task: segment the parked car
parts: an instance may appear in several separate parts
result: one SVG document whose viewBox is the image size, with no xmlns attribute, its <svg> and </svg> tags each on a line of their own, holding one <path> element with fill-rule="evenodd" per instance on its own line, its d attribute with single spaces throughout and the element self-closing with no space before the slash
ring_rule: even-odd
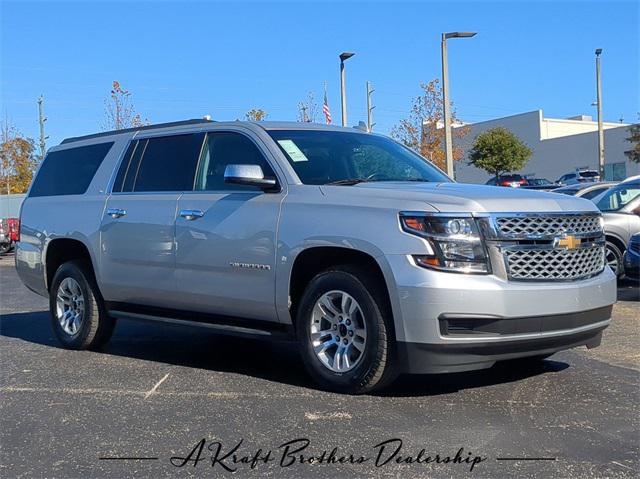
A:
<svg viewBox="0 0 640 479">
<path fill-rule="evenodd" d="M 0 254 L 6 254 L 12 250 L 19 236 L 19 220 L 16 218 L 0 218 Z"/>
<path fill-rule="evenodd" d="M 500 175 L 498 178 L 494 177 L 490 179 L 486 182 L 486 185 L 500 186 L 513 187 L 517 187 L 526 186 L 528 183 L 526 179 L 520 175 L 516 174 L 509 174 L 507 175 Z"/>
<path fill-rule="evenodd" d="M 309 375 L 323 387 L 347 393 L 361 393 L 384 387 L 399 373 L 441 373 L 488 368 L 497 361 L 525 358 L 536 360 L 574 346 L 598 347 L 616 299 L 615 276 L 604 264 L 604 237 L 599 210 L 590 201 L 542 192 L 455 183 L 422 157 L 385 136 L 340 127 L 301 123 L 195 121 L 102 133 L 68 140 L 48 152 L 22 205 L 22 224 L 16 256 L 17 271 L 28 288 L 49 298 L 53 330 L 63 346 L 76 349 L 96 349 L 110 338 L 116 319 L 133 318 L 212 328 L 224 333 L 296 340 Z"/>
<path fill-rule="evenodd" d="M 556 182 L 561 185 L 568 185 L 582 183 L 592 182 L 596 182 L 600 181 L 600 177 L 598 171 L 594 170 L 584 169 L 577 169 L 576 171 L 569 173 L 562 176 Z"/>
<path fill-rule="evenodd" d="M 581 183 L 560 187 L 554 190 L 553 192 L 571 195 L 587 199 L 593 199 L 601 193 L 617 184 L 617 182 L 597 182 L 595 183 Z"/>
<path fill-rule="evenodd" d="M 547 179 L 543 178 L 525 178 L 528 184 L 521 187 L 528 189 L 540 190 L 545 191 L 554 190 L 560 186 L 554 183 L 553 183 Z"/>
<path fill-rule="evenodd" d="M 606 261 L 620 278 L 624 273 L 622 258 L 632 235 L 640 231 L 640 178 L 627 180 L 601 193 L 592 200 L 603 213 L 604 225 L 606 240 Z"/>
<path fill-rule="evenodd" d="M 640 281 L 640 233 L 636 233 L 631 237 L 623 257 L 624 272 L 626 277 Z"/>
</svg>

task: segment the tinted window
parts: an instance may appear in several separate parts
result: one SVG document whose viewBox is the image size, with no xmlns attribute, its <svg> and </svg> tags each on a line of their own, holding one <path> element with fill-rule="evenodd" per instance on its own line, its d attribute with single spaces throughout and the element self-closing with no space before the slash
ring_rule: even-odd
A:
<svg viewBox="0 0 640 479">
<path fill-rule="evenodd" d="M 608 190 L 602 194 L 602 196 L 595 198 L 597 207 L 602 211 L 617 211 L 621 209 L 636 198 L 640 197 L 640 183 L 630 183 L 628 184 L 622 184 Z"/>
<path fill-rule="evenodd" d="M 140 162 L 148 144 L 148 140 L 140 140 L 138 144 L 128 166 L 126 178 L 123 187 L 122 192 L 132 192 L 134 187 L 134 186 L 140 166 Z"/>
<path fill-rule="evenodd" d="M 224 172 L 227 165 L 234 164 L 260 165 L 266 178 L 275 178 L 274 172 L 258 148 L 250 139 L 239 133 L 228 132 L 208 133 L 205 147 L 202 152 L 195 189 L 202 191 L 225 190 L 259 190 L 259 188 L 246 185 L 228 184 L 224 182 Z"/>
<path fill-rule="evenodd" d="M 85 193 L 97 170 L 114 143 L 109 142 L 51 152 L 46 157 L 35 179 L 30 192 L 30 196 L 76 195 Z"/>
<path fill-rule="evenodd" d="M 603 187 L 601 188 L 597 188 L 589 191 L 581 195 L 582 198 L 589 199 L 595 198 L 597 196 L 609 187 Z"/>
<path fill-rule="evenodd" d="M 417 154 L 386 137 L 361 133 L 323 130 L 273 130 L 268 133 L 275 140 L 302 182 L 306 184 L 325 184 L 348 179 L 363 179 L 369 181 L 417 181 L 450 182 L 449 178 Z"/>
<path fill-rule="evenodd" d="M 133 141 L 130 145 L 125 154 L 122 161 L 117 175 L 113 185 L 112 192 L 118 192 L 122 191 L 122 188 L 127 171 L 130 163 L 131 157 L 134 152 L 136 148 L 138 143 L 137 141 Z"/>
<path fill-rule="evenodd" d="M 149 139 L 141 159 L 132 191 L 192 191 L 197 163 L 204 137 L 203 133 L 153 138 Z M 125 182 L 125 190 L 134 164 L 134 160 L 139 152 L 135 152 Z"/>
<path fill-rule="evenodd" d="M 589 178 L 593 178 L 599 176 L 599 173 L 595 171 L 583 171 L 578 174 L 582 177 Z"/>
</svg>

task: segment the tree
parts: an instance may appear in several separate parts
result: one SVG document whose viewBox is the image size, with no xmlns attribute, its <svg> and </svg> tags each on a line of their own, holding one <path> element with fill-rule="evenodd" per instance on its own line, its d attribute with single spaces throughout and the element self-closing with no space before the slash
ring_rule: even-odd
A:
<svg viewBox="0 0 640 479">
<path fill-rule="evenodd" d="M 317 117 L 318 107 L 317 103 L 315 102 L 314 93 L 310 91 L 308 93 L 306 101 L 302 101 L 298 103 L 298 114 L 297 121 L 302 122 L 315 122 Z"/>
<path fill-rule="evenodd" d="M 394 138 L 431 161 L 442 170 L 446 172 L 446 155 L 444 149 L 443 106 L 442 92 L 438 79 L 434 79 L 425 84 L 421 83 L 422 95 L 414 98 L 410 113 L 408 118 L 401 120 L 399 124 L 393 127 L 391 134 Z M 465 126 L 458 126 L 452 129 L 452 136 L 453 140 L 459 140 L 469 133 L 469 128 Z M 464 149 L 454 145 L 453 152 L 453 160 L 460 160 L 464 155 Z M 452 107 L 451 125 L 459 124 Z"/>
<path fill-rule="evenodd" d="M 640 163 L 640 123 L 636 123 L 628 127 L 630 135 L 626 140 L 632 143 L 632 148 L 623 153 L 633 162 Z"/>
<path fill-rule="evenodd" d="M 486 131 L 480 134 L 476 137 L 474 145 L 469 154 L 469 164 L 485 170 L 498 178 L 501 173 L 516 171 L 522 169 L 532 155 L 532 150 L 515 135 L 506 128 L 498 127 Z"/>
<path fill-rule="evenodd" d="M 0 129 L 0 192 L 4 194 L 23 193 L 27 191 L 31 182 L 37 163 L 34 153 L 35 147 L 33 140 L 24 137 L 13 127 L 5 120 Z"/>
<path fill-rule="evenodd" d="M 264 110 L 260 109 L 254 109 L 256 108 L 249 110 L 245 115 L 246 120 L 251 121 L 262 121 L 266 119 L 267 115 L 267 114 Z"/>
<path fill-rule="evenodd" d="M 105 101 L 105 119 L 102 126 L 103 130 L 117 130 L 143 126 L 150 123 L 147 119 L 142 119 L 140 114 L 137 113 L 133 105 L 130 91 L 123 89 L 118 81 L 113 81 L 109 96 Z"/>
</svg>

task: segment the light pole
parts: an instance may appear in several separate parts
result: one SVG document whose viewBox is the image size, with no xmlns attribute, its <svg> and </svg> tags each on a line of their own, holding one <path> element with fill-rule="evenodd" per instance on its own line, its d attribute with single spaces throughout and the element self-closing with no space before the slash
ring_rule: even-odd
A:
<svg viewBox="0 0 640 479">
<path fill-rule="evenodd" d="M 442 61 L 443 100 L 444 104 L 444 119 L 445 141 L 445 149 L 447 173 L 451 178 L 454 178 L 453 159 L 453 152 L 451 128 L 451 118 L 448 85 L 448 64 L 446 40 L 450 38 L 463 38 L 476 36 L 477 32 L 450 32 L 448 33 L 442 33 L 441 47 Z"/>
<path fill-rule="evenodd" d="M 600 67 L 600 56 L 602 52 L 601 48 L 595 49 L 596 61 L 597 102 L 598 139 L 598 159 L 600 180 L 604 182 L 605 176 L 604 168 L 605 163 L 604 142 L 604 136 L 602 114 L 601 82 Z"/>
<path fill-rule="evenodd" d="M 344 62 L 348 59 L 355 55 L 355 53 L 349 52 L 344 52 L 339 55 L 340 61 L 340 71 L 341 93 L 341 101 L 342 123 L 342 127 L 347 125 L 346 96 L 345 83 Z"/>
</svg>

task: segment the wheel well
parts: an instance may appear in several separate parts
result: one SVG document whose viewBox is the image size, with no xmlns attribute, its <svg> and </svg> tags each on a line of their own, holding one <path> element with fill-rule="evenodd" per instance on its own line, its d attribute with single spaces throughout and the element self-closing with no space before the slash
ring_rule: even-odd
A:
<svg viewBox="0 0 640 479">
<path fill-rule="evenodd" d="M 615 236 L 609 235 L 605 235 L 605 237 L 606 241 L 610 242 L 617 246 L 620 250 L 621 253 L 625 253 L 626 247 L 623 241 L 617 237 Z"/>
<path fill-rule="evenodd" d="M 64 263 L 73 260 L 85 260 L 92 266 L 91 257 L 87 248 L 83 243 L 77 240 L 64 238 L 60 239 L 56 239 L 50 242 L 47 248 L 46 257 L 46 267 L 47 289 L 51 284 L 56 271 Z"/>
<path fill-rule="evenodd" d="M 368 254 L 361 251 L 338 247 L 314 247 L 302 251 L 295 259 L 291 274 L 289 286 L 290 312 L 294 323 L 299 302 L 307 286 L 315 275 L 333 266 L 346 265 L 361 267 L 370 273 L 372 278 L 381 288 L 384 293 L 383 297 L 384 305 L 391 311 L 389 294 L 382 270 L 376 260 Z"/>
</svg>

